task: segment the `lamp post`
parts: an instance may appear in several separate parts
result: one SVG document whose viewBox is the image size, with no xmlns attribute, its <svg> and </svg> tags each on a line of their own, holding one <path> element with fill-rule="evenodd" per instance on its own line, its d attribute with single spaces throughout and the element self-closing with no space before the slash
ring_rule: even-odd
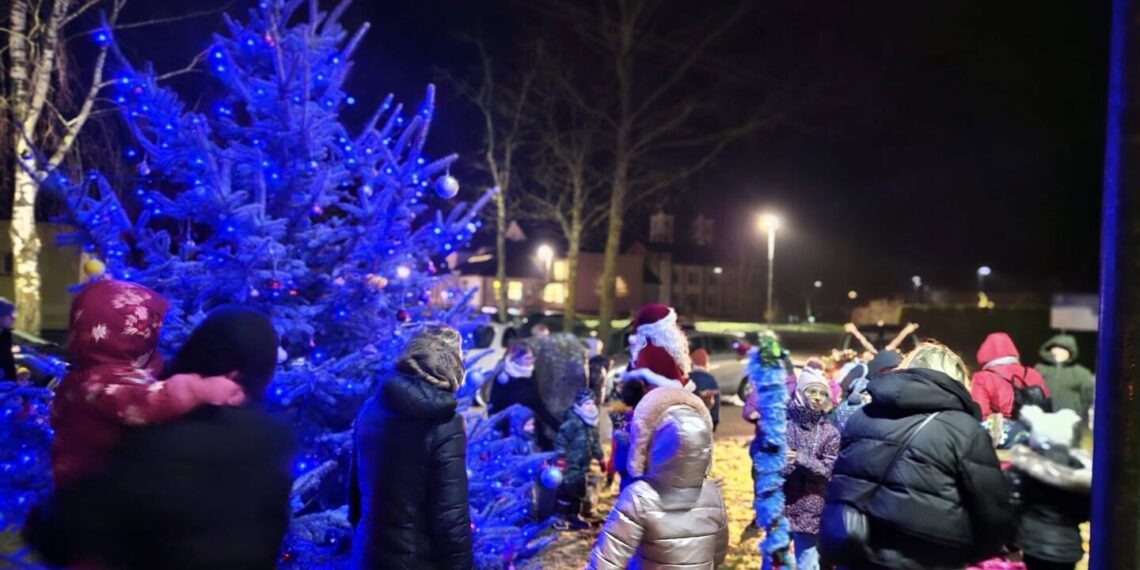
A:
<svg viewBox="0 0 1140 570">
<path fill-rule="evenodd" d="M 992 274 L 992 269 L 988 266 L 983 265 L 977 269 L 978 283 L 978 289 L 980 293 L 985 293 L 985 278 Z"/>
<path fill-rule="evenodd" d="M 921 276 L 916 275 L 911 278 L 912 284 L 914 288 L 915 294 L 915 302 L 920 304 L 922 301 L 922 295 L 921 290 L 923 285 L 923 281 Z"/>
<path fill-rule="evenodd" d="M 782 221 L 780 217 L 772 213 L 765 213 L 760 215 L 758 223 L 759 228 L 767 233 L 767 271 L 767 291 L 766 296 L 765 319 L 768 323 L 772 322 L 774 318 L 773 291 L 774 277 L 774 264 L 776 232 L 780 228 Z"/>
<path fill-rule="evenodd" d="M 807 305 L 807 318 L 809 323 L 815 323 L 815 318 L 812 308 L 812 297 L 818 293 L 822 286 L 822 281 L 817 280 L 813 284 L 813 289 L 809 290 Z"/>
</svg>

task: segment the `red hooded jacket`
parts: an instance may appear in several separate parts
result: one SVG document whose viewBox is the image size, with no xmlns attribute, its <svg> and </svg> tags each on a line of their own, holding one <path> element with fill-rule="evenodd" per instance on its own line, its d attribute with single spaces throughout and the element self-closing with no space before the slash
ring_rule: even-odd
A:
<svg viewBox="0 0 1140 570">
<path fill-rule="evenodd" d="M 977 361 L 981 369 L 972 376 L 971 396 L 979 406 L 984 418 L 998 412 L 1007 419 L 1012 419 L 1012 410 L 1014 402 L 1014 382 L 1019 386 L 1038 386 L 1048 397 L 1048 390 L 1040 374 L 1033 368 L 1021 364 L 1019 351 L 1008 334 L 1001 332 L 989 334 L 978 350 Z"/>
</svg>

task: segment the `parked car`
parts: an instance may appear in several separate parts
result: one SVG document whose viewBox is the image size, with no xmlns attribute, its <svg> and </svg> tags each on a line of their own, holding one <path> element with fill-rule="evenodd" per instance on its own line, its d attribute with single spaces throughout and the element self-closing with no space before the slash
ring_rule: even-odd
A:
<svg viewBox="0 0 1140 570">
<path fill-rule="evenodd" d="M 747 355 L 738 350 L 742 342 L 746 342 L 743 335 L 724 333 L 701 332 L 693 330 L 685 330 L 690 342 L 690 351 L 702 348 L 709 354 L 709 372 L 716 377 L 722 394 L 722 403 L 730 403 L 736 405 L 742 405 L 749 389 L 747 366 L 748 362 Z M 628 349 L 622 353 L 620 360 L 615 356 L 615 364 L 607 378 L 607 394 L 620 384 L 621 375 L 627 370 L 629 357 Z"/>
<path fill-rule="evenodd" d="M 69 366 L 65 360 L 66 350 L 58 344 L 28 333 L 13 329 L 13 352 L 17 368 L 27 368 L 31 376 L 31 383 L 38 386 L 52 386 L 64 377 Z"/>
</svg>

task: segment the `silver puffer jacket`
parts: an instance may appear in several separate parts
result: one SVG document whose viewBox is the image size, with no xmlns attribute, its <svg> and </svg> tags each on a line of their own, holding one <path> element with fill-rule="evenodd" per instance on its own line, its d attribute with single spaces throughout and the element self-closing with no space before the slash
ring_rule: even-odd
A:
<svg viewBox="0 0 1140 570">
<path fill-rule="evenodd" d="M 690 570 L 715 568 L 725 560 L 728 539 L 727 516 L 718 486 L 705 479 L 711 464 L 713 442 L 711 417 L 705 404 L 696 396 L 682 389 L 657 387 L 644 397 L 634 412 L 629 466 L 631 475 L 642 478 L 622 491 L 592 552 L 587 568 L 609 570 L 628 568 L 649 570 L 680 569 Z"/>
</svg>

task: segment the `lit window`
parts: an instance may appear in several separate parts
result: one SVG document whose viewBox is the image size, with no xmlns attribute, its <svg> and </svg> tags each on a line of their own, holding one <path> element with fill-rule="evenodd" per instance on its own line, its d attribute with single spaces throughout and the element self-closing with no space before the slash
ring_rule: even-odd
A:
<svg viewBox="0 0 1140 570">
<path fill-rule="evenodd" d="M 507 294 L 508 299 L 514 301 L 521 301 L 523 298 L 523 284 L 519 281 L 508 281 Z"/>
<path fill-rule="evenodd" d="M 553 280 L 556 281 L 564 282 L 568 280 L 568 264 L 566 260 L 556 260 L 553 265 Z"/>
<path fill-rule="evenodd" d="M 549 304 L 563 304 L 566 299 L 567 289 L 565 283 L 549 283 L 544 287 L 543 294 L 543 302 Z"/>
</svg>

